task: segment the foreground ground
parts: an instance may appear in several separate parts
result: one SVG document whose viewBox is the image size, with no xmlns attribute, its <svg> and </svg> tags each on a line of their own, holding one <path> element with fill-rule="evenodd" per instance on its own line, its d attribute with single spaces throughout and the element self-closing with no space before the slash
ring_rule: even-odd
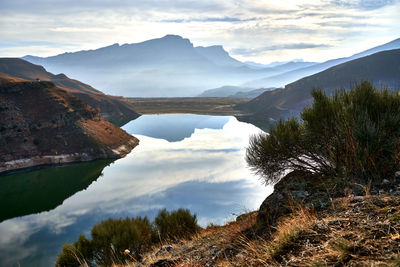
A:
<svg viewBox="0 0 400 267">
<path fill-rule="evenodd" d="M 317 213 L 311 210 L 303 208 L 297 208 L 294 213 L 281 219 L 271 237 L 264 239 L 254 236 L 251 232 L 252 227 L 255 223 L 257 212 L 252 212 L 240 216 L 234 221 L 222 226 L 210 226 L 203 230 L 191 240 L 182 241 L 165 244 L 161 248 L 155 248 L 153 252 L 146 255 L 141 263 L 130 263 L 129 266 L 400 266 L 400 198 L 397 193 L 389 194 L 358 197 L 351 196 L 334 200 L 329 208 Z"/>
<path fill-rule="evenodd" d="M 249 101 L 249 99 L 225 98 L 218 98 L 180 97 L 178 98 L 126 98 L 127 101 L 133 104 L 135 111 L 143 115 L 146 114 L 181 113 L 201 114 L 208 115 L 241 115 L 241 112 L 235 108 L 236 104 L 245 103 Z"/>
</svg>

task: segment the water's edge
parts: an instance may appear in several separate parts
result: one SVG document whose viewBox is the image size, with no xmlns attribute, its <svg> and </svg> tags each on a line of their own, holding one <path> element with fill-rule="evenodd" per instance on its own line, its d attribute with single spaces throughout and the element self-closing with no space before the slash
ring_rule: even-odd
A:
<svg viewBox="0 0 400 267">
<path fill-rule="evenodd" d="M 73 163 L 78 162 L 86 162 L 99 159 L 115 159 L 125 157 L 134 148 L 139 144 L 139 140 L 134 137 L 127 142 L 127 143 L 120 146 L 115 149 L 105 150 L 102 153 L 94 155 L 90 155 L 87 153 L 77 153 L 57 155 L 44 155 L 27 158 L 18 159 L 0 163 L 0 174 L 7 173 L 13 171 L 27 169 L 38 166 L 49 165 L 56 165 Z"/>
</svg>

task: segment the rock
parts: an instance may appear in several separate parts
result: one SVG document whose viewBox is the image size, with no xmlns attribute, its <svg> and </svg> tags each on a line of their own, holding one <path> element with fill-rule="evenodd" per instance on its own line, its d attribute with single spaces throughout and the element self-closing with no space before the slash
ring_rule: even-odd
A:
<svg viewBox="0 0 400 267">
<path fill-rule="evenodd" d="M 396 178 L 400 177 L 400 171 L 396 171 L 398 172 L 395 172 L 395 176 Z"/>
<path fill-rule="evenodd" d="M 328 207 L 332 198 L 343 197 L 345 196 L 344 192 L 352 193 L 358 195 L 362 193 L 358 187 L 351 187 L 351 185 L 345 184 L 341 178 L 320 178 L 314 177 L 310 174 L 306 174 L 299 172 L 291 172 L 283 178 L 274 187 L 274 192 L 264 200 L 259 209 L 255 228 L 256 234 L 267 236 L 273 231 L 280 217 L 292 212 L 292 208 L 296 207 L 298 204 L 305 205 L 314 209 L 324 209 Z M 325 179 L 322 181 L 319 179 Z"/>
<path fill-rule="evenodd" d="M 170 245 L 165 245 L 167 246 L 163 246 L 155 255 L 157 257 L 163 255 L 167 253 L 171 253 L 173 249 L 174 248 Z"/>
<path fill-rule="evenodd" d="M 168 259 L 161 259 L 154 263 L 150 264 L 150 267 L 169 267 L 174 266 L 176 265 L 176 261 Z"/>
<path fill-rule="evenodd" d="M 383 181 L 383 184 L 388 184 L 391 182 L 387 179 L 383 179 L 382 183 Z"/>
<path fill-rule="evenodd" d="M 243 260 L 247 257 L 246 256 L 243 252 L 241 252 L 239 253 L 235 256 L 238 260 Z"/>
</svg>

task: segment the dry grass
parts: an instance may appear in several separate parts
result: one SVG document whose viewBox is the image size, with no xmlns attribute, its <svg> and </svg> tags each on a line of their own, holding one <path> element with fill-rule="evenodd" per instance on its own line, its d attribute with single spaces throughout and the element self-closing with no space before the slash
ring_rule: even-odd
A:
<svg viewBox="0 0 400 267">
<path fill-rule="evenodd" d="M 276 231 L 272 237 L 272 241 L 270 241 L 260 238 L 256 240 L 251 240 L 243 236 L 242 237 L 243 249 L 242 253 L 248 256 L 243 257 L 242 261 L 231 262 L 231 265 L 242 266 L 277 266 L 289 252 L 298 248 L 299 240 L 304 238 L 308 233 L 311 226 L 316 220 L 315 214 L 307 208 L 300 208 L 291 215 L 283 219 L 276 228 Z"/>
<path fill-rule="evenodd" d="M 160 247 L 155 247 L 152 252 L 146 254 L 141 264 L 133 262 L 128 263 L 124 266 L 168 266 L 324 266 L 400 266 L 400 196 L 381 196 L 371 195 L 363 197 L 354 197 L 350 196 L 334 200 L 331 208 L 317 214 L 306 208 L 298 208 L 291 214 L 281 219 L 270 239 L 255 238 L 251 239 L 245 236 L 256 222 L 257 212 L 252 212 L 238 217 L 236 221 L 230 222 L 223 226 L 211 225 L 190 240 L 185 240 L 172 244 L 161 244 L 165 245 L 172 245 L 173 249 L 169 252 L 165 251 L 160 253 Z"/>
<path fill-rule="evenodd" d="M 154 257 L 156 250 L 148 255 L 151 259 L 151 264 L 163 259 L 170 259 L 171 266 L 400 266 L 400 222 L 398 218 L 400 213 L 400 197 L 390 196 L 377 196 L 371 195 L 364 197 L 354 197 L 350 196 L 334 200 L 330 209 L 316 214 L 311 210 L 304 208 L 299 208 L 292 214 L 283 218 L 278 224 L 269 241 L 261 238 L 249 239 L 242 233 L 255 223 L 256 213 L 252 213 L 247 216 L 243 216 L 244 220 L 239 219 L 224 226 L 211 226 L 204 230 L 192 240 L 173 245 L 174 249 L 170 255 Z M 151 265 L 149 261 L 144 265 Z"/>
</svg>

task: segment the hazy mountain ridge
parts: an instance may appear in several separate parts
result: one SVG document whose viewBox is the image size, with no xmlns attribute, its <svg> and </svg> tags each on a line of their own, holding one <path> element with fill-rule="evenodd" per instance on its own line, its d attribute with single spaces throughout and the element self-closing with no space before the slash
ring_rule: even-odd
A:
<svg viewBox="0 0 400 267">
<path fill-rule="evenodd" d="M 24 60 L 16 58 L 0 58 L 0 72 L 27 80 L 34 80 L 39 79 L 43 81 L 51 81 L 56 85 L 62 87 L 70 93 L 76 96 L 94 108 L 99 108 L 103 117 L 112 122 L 118 124 L 137 118 L 139 115 L 134 110 L 132 105 L 120 98 L 108 95 L 101 92 L 88 85 L 76 80 L 68 78 L 65 74 L 61 74 L 55 75 L 49 72 L 47 72 L 45 68 L 41 66 L 33 64 Z"/>
<path fill-rule="evenodd" d="M 351 60 L 367 56 L 381 51 L 385 51 L 400 48 L 400 37 L 388 43 L 375 47 L 353 55 L 349 57 L 347 57 L 329 60 L 322 63 L 312 65 L 307 67 L 295 69 L 291 71 L 279 74 L 248 82 L 243 84 L 243 86 L 256 87 L 281 87 L 287 84 L 295 81 L 299 79 L 322 71 L 339 64 L 347 62 Z"/>
<path fill-rule="evenodd" d="M 315 88 L 323 89 L 328 95 L 335 90 L 343 87 L 348 88 L 364 80 L 372 81 L 378 88 L 382 86 L 387 86 L 391 89 L 399 90 L 400 86 L 400 49 L 380 52 L 337 65 L 319 73 L 303 78 L 282 88 L 266 92 L 247 103 L 238 105 L 241 110 L 245 112 L 251 113 L 254 118 L 273 119 L 286 118 L 290 116 L 297 115 L 307 105 L 312 103 L 311 90 Z"/>
<path fill-rule="evenodd" d="M 33 63 L 42 65 L 52 72 L 62 72 L 86 82 L 103 91 L 114 95 L 158 97 L 163 96 L 194 96 L 199 94 L 206 88 L 216 88 L 229 84 L 238 85 L 244 82 L 269 75 L 274 75 L 295 68 L 303 66 L 304 62 L 287 63 L 274 67 L 255 69 L 244 63 L 233 58 L 224 50 L 222 46 L 196 47 L 189 40 L 176 35 L 167 35 L 164 37 L 150 40 L 139 43 L 122 45 L 116 44 L 94 50 L 81 51 L 44 58 L 28 56 L 22 58 Z"/>
<path fill-rule="evenodd" d="M 232 86 L 223 86 L 221 87 L 207 90 L 202 93 L 203 94 L 198 95 L 198 97 L 218 97 L 239 98 L 254 98 L 258 96 L 264 92 L 267 91 L 275 89 L 276 88 L 262 88 L 256 89 L 248 87 Z"/>
<path fill-rule="evenodd" d="M 245 92 L 253 90 L 254 88 L 247 87 L 231 86 L 222 86 L 222 87 L 211 89 L 209 89 L 197 96 L 200 97 L 228 97 L 235 94 L 239 92 Z"/>
<path fill-rule="evenodd" d="M 91 160 L 101 158 L 117 158 L 125 155 L 138 144 L 138 140 L 121 129 L 104 120 L 97 111 L 76 97 L 64 90 L 47 81 L 29 81 L 16 78 L 0 73 L 0 144 L 2 148 L 0 152 L 0 172 L 39 165 Z"/>
</svg>

